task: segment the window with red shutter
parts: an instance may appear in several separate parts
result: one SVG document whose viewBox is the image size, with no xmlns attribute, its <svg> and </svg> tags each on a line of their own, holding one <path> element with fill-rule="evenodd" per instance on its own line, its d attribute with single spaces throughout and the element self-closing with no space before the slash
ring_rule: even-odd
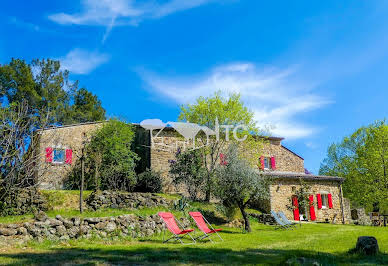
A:
<svg viewBox="0 0 388 266">
<path fill-rule="evenodd" d="M 322 202 L 321 195 L 319 194 L 316 195 L 317 199 L 317 203 L 318 209 L 322 209 Z"/>
<path fill-rule="evenodd" d="M 333 208 L 332 197 L 332 195 L 330 194 L 327 195 L 328 199 L 328 206 L 330 209 Z"/>
<path fill-rule="evenodd" d="M 264 156 L 262 156 L 259 158 L 260 164 L 260 169 L 263 170 L 264 170 L 265 167 Z"/>
<path fill-rule="evenodd" d="M 316 219 L 315 211 L 314 206 L 314 199 L 313 195 L 310 195 L 309 197 L 309 201 L 310 219 L 313 221 L 317 220 Z"/>
<path fill-rule="evenodd" d="M 300 221 L 298 220 L 300 220 L 299 212 L 299 208 L 297 196 L 293 196 L 292 198 L 292 202 L 294 207 L 293 210 L 294 220 Z"/>
<path fill-rule="evenodd" d="M 47 147 L 46 150 L 46 162 L 52 162 L 53 158 L 53 148 L 51 147 Z"/>
<path fill-rule="evenodd" d="M 66 156 L 65 163 L 68 164 L 72 164 L 72 150 L 70 149 L 66 149 Z"/>
<path fill-rule="evenodd" d="M 275 157 L 271 157 L 271 169 L 274 170 L 276 169 L 276 162 Z"/>
</svg>

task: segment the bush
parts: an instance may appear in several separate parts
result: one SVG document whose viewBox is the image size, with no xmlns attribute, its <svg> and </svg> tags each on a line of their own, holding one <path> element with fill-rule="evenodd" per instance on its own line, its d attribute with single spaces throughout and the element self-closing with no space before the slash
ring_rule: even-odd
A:
<svg viewBox="0 0 388 266">
<path fill-rule="evenodd" d="M 162 178 L 159 173 L 149 169 L 146 170 L 146 171 L 142 173 L 137 176 L 137 183 L 135 189 L 135 191 L 140 192 L 147 192 L 158 193 L 162 191 Z"/>
</svg>

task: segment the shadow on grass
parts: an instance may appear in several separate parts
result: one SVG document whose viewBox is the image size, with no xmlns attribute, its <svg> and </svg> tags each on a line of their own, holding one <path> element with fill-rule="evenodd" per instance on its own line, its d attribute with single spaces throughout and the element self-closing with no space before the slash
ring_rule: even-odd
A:
<svg viewBox="0 0 388 266">
<path fill-rule="evenodd" d="M 13 259 L 13 265 L 38 264 L 51 264 L 60 265 L 65 264 L 92 265 L 104 263 L 113 264 L 174 264 L 215 264 L 219 265 L 242 264 L 284 264 L 288 259 L 299 258 L 303 257 L 308 266 L 315 261 L 323 265 L 350 264 L 361 264 L 384 265 L 388 264 L 388 254 L 381 254 L 372 257 L 343 253 L 339 254 L 319 253 L 310 251 L 300 250 L 260 249 L 250 249 L 242 251 L 227 249 L 209 247 L 183 246 L 180 245 L 174 246 L 169 245 L 164 248 L 142 247 L 141 248 L 128 246 L 128 248 L 107 247 L 103 249 L 65 248 L 61 249 L 57 248 L 41 253 L 32 253 L 28 252 L 12 254 L 0 254 L 0 259 Z"/>
</svg>

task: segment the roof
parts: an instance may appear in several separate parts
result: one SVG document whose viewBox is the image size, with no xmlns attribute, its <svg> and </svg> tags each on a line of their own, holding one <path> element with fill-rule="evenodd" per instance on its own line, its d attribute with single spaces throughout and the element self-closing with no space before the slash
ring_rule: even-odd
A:
<svg viewBox="0 0 388 266">
<path fill-rule="evenodd" d="M 296 179 L 313 180 L 336 181 L 342 183 L 345 179 L 346 178 L 340 177 L 332 176 L 314 175 L 302 173 L 292 172 L 283 172 L 279 171 L 263 172 L 258 170 L 258 173 L 261 175 L 270 177 L 275 178 L 292 179 Z"/>
<path fill-rule="evenodd" d="M 97 124 L 107 122 L 107 120 L 103 121 L 91 122 L 88 122 L 73 124 L 57 126 L 51 126 L 41 129 L 35 130 L 38 131 L 49 130 L 53 129 L 57 129 L 71 127 L 87 125 L 93 124 Z"/>
</svg>

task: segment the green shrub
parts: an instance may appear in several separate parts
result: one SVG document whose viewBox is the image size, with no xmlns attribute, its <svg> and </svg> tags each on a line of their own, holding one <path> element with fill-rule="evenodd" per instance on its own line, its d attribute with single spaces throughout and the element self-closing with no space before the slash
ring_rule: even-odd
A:
<svg viewBox="0 0 388 266">
<path fill-rule="evenodd" d="M 154 171 L 149 169 L 146 170 L 146 171 L 142 173 L 137 176 L 137 183 L 135 189 L 135 191 L 140 192 L 147 192 L 158 193 L 162 191 L 162 178 L 160 174 L 160 173 Z"/>
</svg>

